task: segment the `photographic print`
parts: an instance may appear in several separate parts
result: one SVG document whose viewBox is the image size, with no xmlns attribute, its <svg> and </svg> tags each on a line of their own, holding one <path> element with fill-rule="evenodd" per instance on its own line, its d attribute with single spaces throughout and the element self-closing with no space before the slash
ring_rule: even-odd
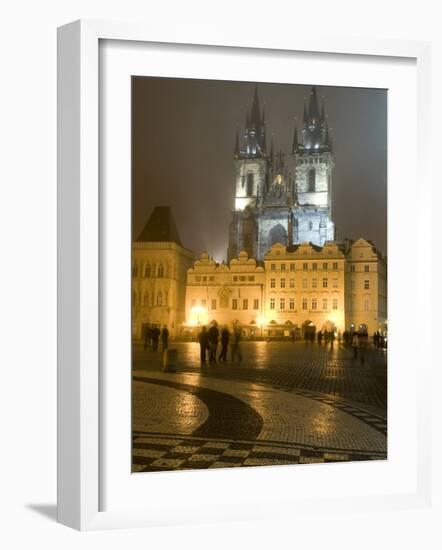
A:
<svg viewBox="0 0 442 550">
<path fill-rule="evenodd" d="M 387 459 L 387 90 L 328 86 L 147 77 L 133 76 L 132 83 L 132 473 L 147 472 L 379 460 Z"/>
</svg>

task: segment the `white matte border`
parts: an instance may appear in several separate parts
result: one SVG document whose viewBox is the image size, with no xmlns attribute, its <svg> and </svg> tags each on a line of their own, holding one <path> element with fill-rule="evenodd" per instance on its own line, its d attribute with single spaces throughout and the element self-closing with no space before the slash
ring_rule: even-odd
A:
<svg viewBox="0 0 442 550">
<path fill-rule="evenodd" d="M 401 346 L 401 336 L 409 328 L 409 317 L 403 314 L 403 296 L 408 295 L 407 312 L 414 319 L 418 313 L 417 295 L 410 296 L 407 290 L 412 285 L 415 272 L 411 266 L 403 273 L 403 261 L 408 249 L 418 249 L 418 234 L 411 234 L 404 240 L 402 230 L 415 206 L 416 140 L 416 65 L 412 60 L 375 57 L 321 55 L 304 53 L 237 50 L 233 48 L 218 48 L 106 41 L 101 44 L 100 60 L 102 119 L 102 180 L 103 216 L 102 237 L 104 287 L 102 325 L 103 391 L 106 397 L 102 418 L 103 455 L 102 504 L 104 510 L 146 507 L 182 521 L 184 509 L 190 517 L 199 515 L 202 502 L 210 510 L 218 506 L 232 517 L 240 517 L 250 504 L 292 499 L 299 502 L 314 497 L 322 498 L 416 492 L 416 418 L 415 377 L 416 350 Z M 131 424 L 131 332 L 130 258 L 131 244 L 131 75 L 316 84 L 388 88 L 388 135 L 389 260 L 389 460 L 379 462 L 260 468 L 140 474 L 130 474 Z M 403 163 L 403 152 L 408 148 L 407 163 Z"/>
<path fill-rule="evenodd" d="M 185 26 L 164 30 L 161 26 L 129 23 L 92 21 L 77 21 L 59 29 L 59 67 L 63 67 L 67 61 L 81 68 L 77 74 L 61 71 L 59 75 L 59 119 L 62 130 L 59 134 L 59 212 L 69 205 L 64 192 L 72 184 L 80 195 L 80 210 L 76 209 L 71 218 L 60 218 L 59 228 L 74 236 L 72 254 L 78 254 L 79 266 L 67 260 L 65 267 L 75 269 L 73 278 L 80 287 L 80 302 L 75 304 L 70 298 L 70 289 L 64 285 L 63 268 L 59 274 L 59 294 L 68 299 L 59 311 L 59 331 L 71 338 L 80 356 L 65 366 L 63 360 L 66 344 L 61 343 L 59 367 L 59 396 L 70 389 L 73 399 L 58 401 L 59 465 L 59 522 L 81 529 L 92 529 L 169 524 L 185 521 L 219 520 L 225 517 L 269 517 L 269 510 L 282 517 L 292 517 L 293 513 L 350 512 L 355 510 L 367 512 L 420 506 L 429 500 L 431 493 L 431 450 L 430 446 L 431 390 L 431 350 L 428 333 L 422 334 L 417 343 L 419 351 L 419 376 L 416 381 L 418 448 L 418 487 L 409 496 L 394 492 L 380 497 L 342 498 L 303 500 L 300 506 L 295 503 L 292 493 L 286 502 L 278 495 L 276 505 L 270 506 L 266 497 L 252 502 L 242 514 L 235 515 L 235 510 L 228 514 L 212 513 L 204 502 L 200 503 L 197 514 L 170 514 L 151 506 L 134 510 L 127 509 L 121 501 L 116 511 L 100 513 L 98 504 L 99 469 L 98 386 L 99 371 L 98 350 L 99 325 L 97 321 L 98 291 L 95 260 L 98 256 L 98 93 L 98 47 L 100 39 L 197 44 L 304 51 L 401 57 L 417 59 L 418 77 L 418 147 L 422 198 L 428 200 L 417 201 L 412 212 L 421 238 L 416 261 L 420 267 L 409 282 L 418 285 L 421 316 L 431 313 L 430 286 L 432 282 L 430 252 L 431 243 L 427 238 L 431 211 L 430 204 L 432 189 L 430 154 L 431 106 L 430 102 L 431 44 L 422 42 L 332 36 L 312 37 L 298 32 L 293 36 L 273 34 L 271 39 L 237 32 L 233 29 L 211 29 L 209 36 L 205 27 L 190 32 Z M 79 174 L 71 178 L 63 170 L 71 164 L 78 168 Z M 69 370 L 72 363 L 76 369 L 78 384 L 72 385 Z M 73 103 L 78 106 L 79 118 L 69 119 Z M 64 433 L 78 432 L 79 438 L 59 437 Z M 74 475 L 77 483 L 66 483 Z M 412 146 L 403 152 L 405 158 Z M 78 330 L 81 338 L 75 340 Z M 150 491 L 145 498 L 150 500 Z"/>
</svg>

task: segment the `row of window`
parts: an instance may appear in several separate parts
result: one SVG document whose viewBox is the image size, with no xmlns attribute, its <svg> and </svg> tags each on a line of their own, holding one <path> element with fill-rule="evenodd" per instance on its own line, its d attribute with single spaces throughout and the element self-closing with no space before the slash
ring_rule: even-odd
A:
<svg viewBox="0 0 442 550">
<path fill-rule="evenodd" d="M 328 288 L 329 286 L 328 278 L 323 276 L 322 281 L 322 288 Z M 311 281 L 312 285 L 312 288 L 318 288 L 318 279 L 314 276 Z M 271 277 L 270 282 L 270 288 L 276 288 L 276 279 Z M 286 288 L 286 279 L 281 277 L 280 282 L 280 288 Z M 295 288 L 295 279 L 290 277 L 289 282 L 289 288 Z M 332 282 L 332 288 L 338 288 L 338 279 L 333 277 Z M 302 281 L 302 289 L 308 288 L 308 281 L 305 277 Z"/>
<path fill-rule="evenodd" d="M 370 288 L 370 280 L 366 279 L 365 279 L 363 283 L 363 286 L 364 290 L 369 290 Z M 355 290 L 356 284 L 355 280 L 351 280 L 350 286 L 351 284 L 351 290 Z"/>
<path fill-rule="evenodd" d="M 369 264 L 365 264 L 364 267 L 364 272 L 370 272 L 370 268 Z M 350 270 L 351 272 L 355 272 L 356 271 L 356 267 L 354 264 L 350 266 Z"/>
<path fill-rule="evenodd" d="M 244 276 L 236 276 L 236 275 L 232 277 L 233 282 L 253 282 L 255 281 L 255 277 L 254 275 Z M 214 282 L 215 280 L 215 276 L 204 276 L 196 275 L 195 277 L 195 281 L 198 282 Z"/>
<path fill-rule="evenodd" d="M 132 277 L 142 277 L 146 278 L 151 277 L 160 277 L 158 278 L 164 277 L 165 273 L 164 267 L 161 263 L 157 266 L 144 265 L 144 268 L 134 265 L 132 268 Z"/>
<path fill-rule="evenodd" d="M 279 299 L 279 310 L 285 310 L 287 301 L 284 297 Z M 318 310 L 318 298 L 311 298 L 311 310 Z M 329 300 L 326 298 L 322 298 L 322 310 L 328 310 L 329 306 Z M 301 302 L 301 306 L 304 311 L 308 309 L 308 298 L 303 298 Z M 295 309 L 295 298 L 290 298 L 288 302 L 289 307 L 290 311 Z M 337 311 L 338 307 L 338 299 L 333 297 L 332 302 L 332 309 Z M 270 309 L 276 309 L 276 298 L 270 298 L 270 304 L 269 302 Z"/>
<path fill-rule="evenodd" d="M 232 310 L 238 310 L 240 303 L 242 306 L 241 310 L 245 310 L 249 309 L 249 299 L 242 299 L 242 302 L 238 299 L 233 298 L 232 301 Z M 216 299 L 210 299 L 210 310 L 216 310 L 218 305 Z M 253 310 L 259 310 L 259 299 L 253 299 Z M 203 298 L 200 302 L 201 307 L 206 308 L 207 306 L 207 300 Z M 197 307 L 197 300 L 192 298 L 191 303 L 191 308 Z M 221 307 L 228 307 L 228 303 L 221 303 Z"/>
<path fill-rule="evenodd" d="M 157 294 L 151 293 L 150 295 L 147 291 L 142 297 L 142 299 L 140 295 L 140 305 L 149 306 L 168 306 L 168 296 L 167 292 L 162 293 L 160 290 Z M 132 292 L 132 301 L 133 305 L 137 305 L 138 299 L 136 292 Z"/>
<path fill-rule="evenodd" d="M 322 268 L 320 263 L 314 262 L 310 264 L 307 262 L 302 263 L 302 270 L 306 271 L 310 269 L 314 271 L 319 269 L 326 270 L 334 270 L 334 271 L 338 270 L 339 266 L 338 262 L 322 262 Z M 290 270 L 291 271 L 296 271 L 296 263 L 290 263 L 288 264 L 284 263 L 278 264 L 274 263 L 270 263 L 270 270 L 275 271 L 278 267 L 282 271 Z"/>
</svg>

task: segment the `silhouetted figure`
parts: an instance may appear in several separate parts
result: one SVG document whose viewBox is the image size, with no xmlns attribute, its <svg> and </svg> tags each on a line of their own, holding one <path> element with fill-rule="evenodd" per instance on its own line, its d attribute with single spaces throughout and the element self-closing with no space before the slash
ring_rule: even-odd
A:
<svg viewBox="0 0 442 550">
<path fill-rule="evenodd" d="M 203 326 L 201 331 L 198 336 L 199 343 L 200 345 L 200 358 L 202 363 L 206 363 L 207 350 L 208 352 L 209 345 L 208 332 L 206 326 Z"/>
<path fill-rule="evenodd" d="M 340 330 L 339 329 L 337 335 L 338 343 L 338 347 L 340 347 L 342 335 Z"/>
<path fill-rule="evenodd" d="M 162 348 L 164 352 L 167 348 L 168 350 L 169 332 L 167 326 L 164 326 L 161 332 Z"/>
<path fill-rule="evenodd" d="M 291 340 L 293 344 L 295 341 L 295 331 L 291 331 Z"/>
<path fill-rule="evenodd" d="M 354 355 L 354 359 L 357 359 L 358 355 L 358 351 L 360 343 L 359 340 L 359 336 L 357 332 L 354 332 L 353 335 L 351 344 L 353 348 Z"/>
<path fill-rule="evenodd" d="M 228 347 L 229 343 L 230 333 L 227 327 L 224 327 L 221 332 L 221 344 L 222 346 L 220 355 L 218 360 L 221 361 L 226 361 L 227 359 L 227 355 Z"/>
<path fill-rule="evenodd" d="M 240 327 L 236 323 L 233 330 L 233 342 L 231 355 L 232 359 L 232 361 L 234 361 L 236 356 L 238 357 L 238 361 L 242 362 L 242 355 L 241 344 L 242 336 Z"/>
<path fill-rule="evenodd" d="M 321 330 L 319 330 L 317 336 L 318 345 L 322 346 L 322 341 L 323 335 Z"/>
<path fill-rule="evenodd" d="M 151 347 L 152 343 L 152 339 L 151 334 L 152 330 L 151 330 L 150 326 L 147 326 L 144 332 L 144 351 L 149 347 Z"/>
<path fill-rule="evenodd" d="M 216 353 L 218 345 L 219 337 L 219 331 L 217 327 L 216 322 L 214 322 L 212 326 L 210 328 L 208 332 L 209 348 L 209 362 L 216 362 Z"/>
<path fill-rule="evenodd" d="M 152 351 L 154 351 L 154 352 L 158 350 L 158 345 L 160 334 L 160 330 L 158 327 L 154 327 L 151 332 L 152 340 Z"/>
<path fill-rule="evenodd" d="M 361 366 L 365 363 L 365 356 L 368 345 L 368 333 L 365 331 L 361 331 L 359 334 L 359 354 Z"/>
</svg>

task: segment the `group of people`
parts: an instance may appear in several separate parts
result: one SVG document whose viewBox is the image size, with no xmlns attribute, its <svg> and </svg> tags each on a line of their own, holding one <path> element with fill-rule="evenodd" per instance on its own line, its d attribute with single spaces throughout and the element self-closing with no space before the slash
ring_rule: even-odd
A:
<svg viewBox="0 0 442 550">
<path fill-rule="evenodd" d="M 150 349 L 155 352 L 158 350 L 158 346 L 160 338 L 161 338 L 163 352 L 168 349 L 169 335 L 168 326 L 164 325 L 161 331 L 157 326 L 150 327 L 149 325 L 146 329 L 144 335 L 144 350 Z"/>
<path fill-rule="evenodd" d="M 227 361 L 229 343 L 231 347 L 231 360 L 234 361 L 236 357 L 240 362 L 242 359 L 242 354 L 240 342 L 242 338 L 240 326 L 235 322 L 233 329 L 233 334 L 231 334 L 226 325 L 220 331 L 217 324 L 214 320 L 208 330 L 206 326 L 203 326 L 201 331 L 198 336 L 200 347 L 200 357 L 202 363 L 206 363 L 208 358 L 209 363 L 216 363 L 217 359 L 217 351 L 220 342 L 221 344 L 221 349 L 218 357 L 218 361 Z"/>
</svg>

